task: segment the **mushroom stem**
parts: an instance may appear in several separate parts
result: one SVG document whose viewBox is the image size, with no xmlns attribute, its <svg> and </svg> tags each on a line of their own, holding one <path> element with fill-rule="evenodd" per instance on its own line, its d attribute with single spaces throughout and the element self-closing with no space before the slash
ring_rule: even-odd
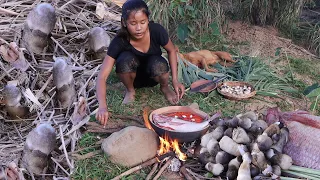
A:
<svg viewBox="0 0 320 180">
<path fill-rule="evenodd" d="M 229 137 L 227 136 L 223 136 L 221 140 L 219 141 L 219 145 L 222 150 L 232 155 L 236 156 L 240 156 L 240 153 L 238 148 L 239 146 L 239 144 L 234 141 Z"/>
<path fill-rule="evenodd" d="M 280 139 L 272 146 L 270 147 L 280 153 L 282 153 L 284 145 L 288 142 L 289 138 L 289 132 L 288 128 L 285 127 L 281 129 L 280 132 Z"/>
<path fill-rule="evenodd" d="M 249 152 L 245 152 L 245 150 L 243 149 L 245 149 L 243 145 L 239 146 L 238 147 L 238 151 L 241 152 L 242 157 L 243 161 L 240 166 L 238 172 L 237 180 L 251 180 L 251 174 L 250 169 L 251 157 Z"/>
<path fill-rule="evenodd" d="M 224 169 L 223 165 L 218 163 L 216 164 L 210 162 L 206 164 L 205 167 L 208 171 L 210 171 L 213 175 L 218 176 L 222 173 Z"/>
<path fill-rule="evenodd" d="M 238 170 L 240 166 L 241 162 L 241 157 L 239 156 L 231 160 L 228 164 L 228 169 L 226 175 L 228 179 L 233 180 L 237 178 Z"/>
</svg>

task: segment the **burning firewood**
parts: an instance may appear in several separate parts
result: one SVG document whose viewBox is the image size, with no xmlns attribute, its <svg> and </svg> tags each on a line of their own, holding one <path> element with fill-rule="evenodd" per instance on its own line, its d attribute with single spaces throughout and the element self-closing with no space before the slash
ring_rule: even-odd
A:
<svg viewBox="0 0 320 180">
<path fill-rule="evenodd" d="M 172 160 L 172 158 L 171 156 L 169 160 L 167 160 L 167 161 L 161 168 L 153 179 L 153 180 L 157 180 L 159 178 L 166 168 L 168 168 Z"/>
</svg>

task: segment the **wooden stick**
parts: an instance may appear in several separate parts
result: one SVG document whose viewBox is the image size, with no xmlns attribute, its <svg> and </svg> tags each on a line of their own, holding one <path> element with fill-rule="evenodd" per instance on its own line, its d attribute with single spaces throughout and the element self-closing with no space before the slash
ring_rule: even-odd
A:
<svg viewBox="0 0 320 180">
<path fill-rule="evenodd" d="M 82 92 L 86 87 L 91 79 L 95 74 L 97 72 L 101 65 L 98 65 L 95 69 L 91 76 L 88 78 L 86 82 L 79 91 L 78 94 L 78 96 L 80 96 Z"/>
<path fill-rule="evenodd" d="M 6 14 L 15 15 L 15 16 L 20 14 L 13 11 L 6 9 L 0 7 L 0 14 Z"/>
<path fill-rule="evenodd" d="M 64 140 L 63 135 L 62 127 L 60 124 L 59 128 L 60 132 L 60 137 L 63 148 L 63 149 L 65 156 L 66 160 L 71 170 L 74 168 L 71 163 L 69 159 L 68 154 L 66 149 Z"/>
<path fill-rule="evenodd" d="M 72 59 L 73 59 L 75 63 L 76 63 L 80 66 L 81 66 L 73 56 L 67 51 L 66 50 L 57 40 L 52 37 L 51 36 L 52 42 L 53 40 L 56 44 L 57 45 Z"/>
<path fill-rule="evenodd" d="M 170 165 L 171 161 L 173 158 L 172 156 L 161 168 L 159 171 L 153 179 L 153 180 L 157 180 L 168 166 Z"/>
<path fill-rule="evenodd" d="M 73 126 L 71 130 L 66 134 L 67 136 L 71 134 L 73 132 L 77 130 L 81 127 L 88 122 L 89 122 L 90 118 L 90 116 L 87 116 L 75 126 Z"/>
<path fill-rule="evenodd" d="M 185 166 L 182 166 L 180 169 L 180 173 L 184 176 L 186 180 L 193 180 L 193 179 L 188 173 Z"/>
<path fill-rule="evenodd" d="M 149 166 L 160 161 L 169 156 L 171 156 L 171 157 L 175 155 L 174 152 L 171 152 L 167 153 L 158 157 L 155 157 L 139 165 L 134 167 L 119 175 L 112 179 L 113 180 L 119 180 L 123 177 L 131 174 L 132 173 L 137 171 L 141 169 Z"/>
<path fill-rule="evenodd" d="M 111 117 L 113 117 L 125 120 L 131 120 L 136 122 L 142 125 L 144 125 L 143 120 L 142 118 L 134 117 L 132 116 L 118 115 L 111 114 Z"/>
<path fill-rule="evenodd" d="M 91 129 L 87 130 L 87 132 L 96 133 L 113 134 L 112 133 L 120 131 L 120 130 L 124 128 L 109 129 L 105 129 L 101 128 L 102 129 Z"/>
<path fill-rule="evenodd" d="M 59 162 L 58 164 L 58 161 L 52 157 L 51 156 L 51 160 L 53 160 L 57 165 L 58 166 L 69 176 L 70 176 L 70 172 L 69 174 L 60 164 Z"/>
<path fill-rule="evenodd" d="M 150 180 L 152 176 L 155 172 L 156 171 L 159 164 L 160 163 L 155 163 L 152 169 L 146 178 L 146 180 Z"/>
<path fill-rule="evenodd" d="M 72 157 L 75 157 L 76 160 L 82 160 L 90 158 L 94 156 L 103 152 L 101 149 L 99 150 L 93 151 L 83 155 L 77 154 L 72 154 Z"/>
</svg>

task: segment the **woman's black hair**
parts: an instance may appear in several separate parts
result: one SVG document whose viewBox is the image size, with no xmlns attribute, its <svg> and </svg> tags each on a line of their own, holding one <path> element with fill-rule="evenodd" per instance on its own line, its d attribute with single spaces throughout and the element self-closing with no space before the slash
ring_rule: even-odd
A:
<svg viewBox="0 0 320 180">
<path fill-rule="evenodd" d="M 136 11 L 142 10 L 142 12 L 146 14 L 148 18 L 150 13 L 147 4 L 142 0 L 128 0 L 123 4 L 122 9 L 121 24 L 121 28 L 118 33 L 117 36 L 122 38 L 128 40 L 130 39 L 130 35 L 128 31 L 126 26 L 126 22 L 131 12 Z"/>
</svg>

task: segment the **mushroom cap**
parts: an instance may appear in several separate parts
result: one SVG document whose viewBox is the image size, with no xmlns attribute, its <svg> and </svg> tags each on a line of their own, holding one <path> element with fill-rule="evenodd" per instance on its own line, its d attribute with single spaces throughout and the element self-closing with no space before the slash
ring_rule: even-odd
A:
<svg viewBox="0 0 320 180">
<path fill-rule="evenodd" d="M 95 52 L 102 51 L 106 49 L 110 44 L 110 37 L 104 29 L 100 27 L 95 27 L 91 29 L 89 33 L 89 44 L 91 49 Z"/>
<path fill-rule="evenodd" d="M 37 150 L 47 155 L 48 155 L 52 152 L 56 145 L 56 136 L 55 129 L 49 124 L 40 124 L 27 135 L 26 143 L 25 145 L 27 149 L 35 151 L 36 150 Z"/>
<path fill-rule="evenodd" d="M 73 82 L 73 76 L 72 71 L 70 67 L 67 63 L 65 58 L 61 57 L 56 57 L 55 60 L 53 67 L 53 81 L 57 88 L 60 89 L 62 86 L 70 84 Z"/>
<path fill-rule="evenodd" d="M 8 106 L 15 106 L 19 104 L 21 99 L 21 93 L 20 89 L 17 86 L 9 84 L 5 86 L 4 90 L 5 104 Z"/>
<path fill-rule="evenodd" d="M 40 3 L 42 4 L 38 4 L 28 15 L 26 21 L 26 23 L 30 29 L 34 30 L 38 30 L 47 35 L 49 35 L 54 28 L 55 26 L 56 20 L 56 16 L 54 7 L 51 4 L 47 3 Z"/>
</svg>

